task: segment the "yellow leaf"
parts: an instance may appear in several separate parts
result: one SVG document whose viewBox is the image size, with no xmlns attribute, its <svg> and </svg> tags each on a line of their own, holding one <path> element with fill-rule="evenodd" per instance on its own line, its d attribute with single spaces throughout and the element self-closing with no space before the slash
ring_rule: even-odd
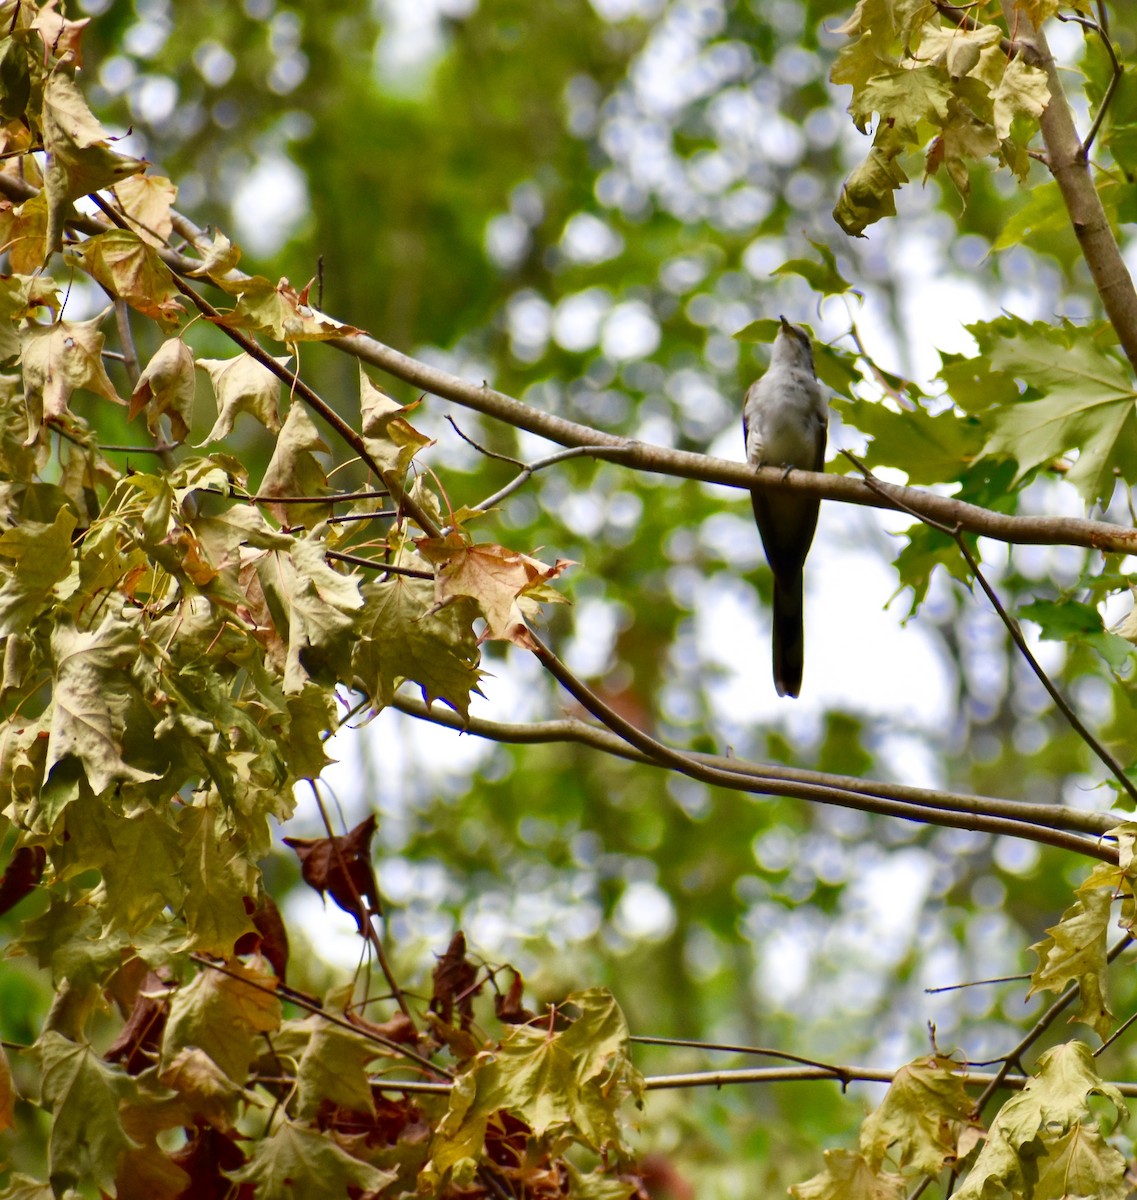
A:
<svg viewBox="0 0 1137 1200">
<path fill-rule="evenodd" d="M 114 186 L 113 191 L 125 216 L 140 237 L 150 245 L 160 247 L 164 245 L 172 232 L 172 222 L 171 211 L 177 195 L 177 187 L 166 177 L 140 173 L 123 180 Z"/>
<path fill-rule="evenodd" d="M 215 425 L 199 445 L 224 438 L 231 432 L 237 415 L 247 411 L 274 433 L 281 429 L 278 407 L 280 380 L 274 373 L 246 353 L 234 358 L 221 360 L 209 359 L 198 359 L 196 365 L 207 372 L 211 380 L 218 406 L 218 417 Z M 292 356 L 285 356 L 274 360 L 282 366 L 286 366 Z"/>
</svg>

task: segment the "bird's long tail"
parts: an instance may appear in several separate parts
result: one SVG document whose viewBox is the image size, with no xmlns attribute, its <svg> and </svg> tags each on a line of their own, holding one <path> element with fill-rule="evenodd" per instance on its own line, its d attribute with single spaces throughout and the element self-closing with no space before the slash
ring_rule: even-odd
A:
<svg viewBox="0 0 1137 1200">
<path fill-rule="evenodd" d="M 773 599 L 773 676 L 778 695 L 796 697 L 800 694 L 804 657 L 803 602 L 803 574 L 799 572 L 788 581 L 775 579 Z"/>
</svg>

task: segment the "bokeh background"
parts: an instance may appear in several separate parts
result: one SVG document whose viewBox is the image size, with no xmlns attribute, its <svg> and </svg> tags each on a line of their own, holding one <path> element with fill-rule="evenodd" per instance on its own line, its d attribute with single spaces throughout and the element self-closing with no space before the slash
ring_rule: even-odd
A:
<svg viewBox="0 0 1137 1200">
<path fill-rule="evenodd" d="M 740 400 L 765 351 L 733 337 L 752 320 L 782 313 L 849 350 L 853 323 L 869 355 L 943 404 L 939 353 L 975 353 L 964 325 L 1007 309 L 1029 319 L 1086 318 L 1095 302 L 1072 235 L 1031 238 L 995 253 L 991 247 L 1030 195 L 1010 178 L 976 168 L 967 205 L 937 178 L 903 189 L 897 217 L 850 241 L 829 216 L 845 173 L 868 149 L 827 76 L 852 4 L 779 0 L 242 0 L 85 0 L 84 85 L 94 112 L 179 185 L 178 208 L 200 224 L 215 222 L 244 248 L 243 268 L 302 285 L 318 276 L 324 310 L 415 356 L 602 430 L 741 460 Z M 568 745 L 505 747 L 386 712 L 334 739 L 338 762 L 324 781 L 347 825 L 377 811 L 376 866 L 388 901 L 394 958 L 404 978 L 422 981 L 458 926 L 486 962 L 516 964 L 539 1002 L 594 983 L 613 988 L 635 1033 L 744 1042 L 837 1062 L 894 1067 L 927 1047 L 930 1019 L 941 1047 L 977 1061 L 1006 1050 L 1031 1012 L 1021 980 L 929 996 L 924 989 L 1030 970 L 1028 947 L 1060 914 L 1085 866 L 1033 845 L 725 792 Z M 745 494 L 578 460 L 540 474 L 480 526 L 482 537 L 578 563 L 564 583 L 572 605 L 546 609 L 545 634 L 572 667 L 629 717 L 672 744 L 910 783 L 1100 808 L 1113 799 L 982 601 L 938 572 L 920 606 L 889 565 L 906 543 L 903 517 L 826 504 L 807 577 L 807 667 L 802 701 L 778 701 L 769 674 L 769 578 Z M 771 1193 L 822 1168 L 818 1146 L 847 1143 L 877 1090 L 802 1083 L 651 1096 L 640 1141 L 672 1162 L 701 1198 Z M 477 452 L 446 421 L 495 451 L 531 461 L 553 447 L 431 397 L 414 418 L 438 443 L 423 454 L 454 505 L 478 502 L 516 471 Z M 295 982 L 318 990 L 352 971 L 361 954 L 351 920 L 304 889 L 293 856 L 284 848 L 264 868 L 293 932 Z M 537 721 L 575 710 L 524 653 L 487 646 L 480 716 Z M 1128 700 L 1090 649 L 1037 646 L 1089 721 L 1119 739 L 1131 725 Z M 984 549 L 1007 602 L 1074 587 L 1093 557 L 1072 549 Z M 301 350 L 304 376 L 349 419 L 356 398 L 356 362 L 318 344 Z M 787 259 L 817 256 L 810 239 L 830 249 L 861 296 L 820 303 L 801 276 L 771 273 Z M 706 1069 L 755 1061 L 694 1050 L 639 1048 L 645 1072 Z M 1074 26 L 1054 25 L 1053 46 L 1071 67 L 1097 71 L 1100 50 Z M 863 448 L 856 407 L 878 399 L 866 384 L 834 418 L 830 450 Z M 1040 480 L 1021 498 L 1024 511 L 1081 512 L 1072 488 Z M 306 792 L 286 833 L 319 836 L 321 823 Z M 1119 10 L 1113 33 L 1132 51 L 1134 16 Z M 248 463 L 268 456 L 249 428 Z M 376 375 L 402 401 L 415 394 Z M 1104 1069 L 1125 1070 L 1124 1047 Z"/>
</svg>

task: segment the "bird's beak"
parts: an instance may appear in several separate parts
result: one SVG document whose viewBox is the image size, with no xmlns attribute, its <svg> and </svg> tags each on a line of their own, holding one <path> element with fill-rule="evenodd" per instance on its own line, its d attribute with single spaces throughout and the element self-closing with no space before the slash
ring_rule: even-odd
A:
<svg viewBox="0 0 1137 1200">
<path fill-rule="evenodd" d="M 781 323 L 783 329 L 790 331 L 792 327 L 789 321 L 783 315 L 779 314 L 779 319 Z"/>
</svg>

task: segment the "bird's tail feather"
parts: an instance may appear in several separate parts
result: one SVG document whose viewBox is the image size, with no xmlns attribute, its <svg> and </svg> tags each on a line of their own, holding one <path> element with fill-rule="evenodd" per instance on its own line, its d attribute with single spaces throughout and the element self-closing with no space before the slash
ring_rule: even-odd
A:
<svg viewBox="0 0 1137 1200">
<path fill-rule="evenodd" d="M 803 576 L 800 572 L 788 582 L 775 580 L 773 599 L 773 677 L 779 696 L 797 697 L 800 693 L 804 659 L 803 602 Z"/>
</svg>

